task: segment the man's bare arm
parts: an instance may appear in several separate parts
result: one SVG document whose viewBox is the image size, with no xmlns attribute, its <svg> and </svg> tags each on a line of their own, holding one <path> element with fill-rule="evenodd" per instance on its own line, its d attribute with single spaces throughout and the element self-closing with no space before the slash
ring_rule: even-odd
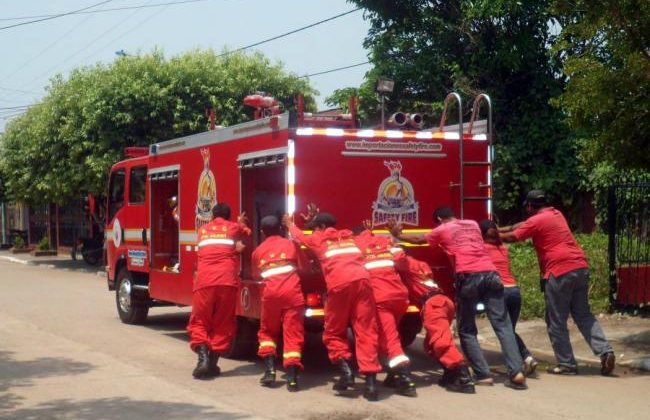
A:
<svg viewBox="0 0 650 420">
<path fill-rule="evenodd" d="M 388 228 L 390 232 L 394 237 L 400 241 L 409 243 L 414 244 L 426 244 L 427 242 L 423 234 L 406 234 L 402 233 L 402 226 L 398 223 L 391 219 L 388 222 Z"/>
</svg>

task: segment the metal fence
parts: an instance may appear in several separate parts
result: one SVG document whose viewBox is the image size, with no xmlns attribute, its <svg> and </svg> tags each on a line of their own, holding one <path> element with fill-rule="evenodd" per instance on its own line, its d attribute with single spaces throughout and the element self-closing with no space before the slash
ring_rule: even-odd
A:
<svg viewBox="0 0 650 420">
<path fill-rule="evenodd" d="M 650 183 L 645 183 L 631 184 L 615 184 L 610 186 L 608 204 L 609 240 L 610 296 L 611 305 L 617 309 L 630 310 L 650 308 Z"/>
</svg>

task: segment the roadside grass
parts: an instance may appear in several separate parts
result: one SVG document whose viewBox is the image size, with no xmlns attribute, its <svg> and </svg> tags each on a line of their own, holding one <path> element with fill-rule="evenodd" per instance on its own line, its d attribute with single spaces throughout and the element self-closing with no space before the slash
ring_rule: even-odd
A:
<svg viewBox="0 0 650 420">
<path fill-rule="evenodd" d="M 544 297 L 540 290 L 539 281 L 540 277 L 537 259 L 532 243 L 528 242 L 510 245 L 510 258 L 512 271 L 519 283 L 522 295 L 522 306 L 521 319 L 544 317 Z M 589 299 L 593 313 L 597 314 L 608 311 L 609 305 L 609 285 L 607 248 L 608 244 L 608 235 L 601 233 L 592 234 L 577 234 L 576 238 L 585 252 L 590 266 L 590 276 Z"/>
</svg>

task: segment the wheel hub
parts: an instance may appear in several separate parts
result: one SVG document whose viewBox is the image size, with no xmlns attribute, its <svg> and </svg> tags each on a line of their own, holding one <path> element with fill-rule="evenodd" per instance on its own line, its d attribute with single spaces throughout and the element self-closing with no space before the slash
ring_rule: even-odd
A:
<svg viewBox="0 0 650 420">
<path fill-rule="evenodd" d="M 129 279 L 123 279 L 120 285 L 118 292 L 118 298 L 120 309 L 124 312 L 129 312 L 131 308 L 131 297 L 132 287 L 131 283 Z"/>
</svg>

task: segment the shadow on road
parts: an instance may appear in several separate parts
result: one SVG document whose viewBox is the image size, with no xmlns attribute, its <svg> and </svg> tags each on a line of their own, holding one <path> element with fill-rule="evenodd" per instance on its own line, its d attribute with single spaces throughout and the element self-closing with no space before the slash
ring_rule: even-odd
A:
<svg viewBox="0 0 650 420">
<path fill-rule="evenodd" d="M 58 258 L 56 259 L 37 259 L 31 260 L 29 264 L 33 266 L 52 268 L 66 271 L 74 271 L 92 273 L 96 273 L 104 269 L 100 266 L 93 266 L 89 265 L 82 260 L 62 259 Z"/>
<path fill-rule="evenodd" d="M 0 351 L 0 392 L 0 410 L 9 409 L 14 408 L 19 405 L 22 398 L 10 392 L 11 389 L 17 387 L 27 387 L 33 385 L 33 379 L 56 376 L 73 375 L 77 375 L 86 373 L 95 367 L 90 364 L 76 361 L 71 359 L 54 357 L 49 357 L 26 361 L 21 361 L 15 360 L 12 356 L 14 352 Z"/>
<path fill-rule="evenodd" d="M 102 420 L 127 419 L 131 420 L 156 418 L 175 419 L 218 418 L 239 419 L 248 417 L 247 415 L 229 412 L 217 411 L 211 407 L 192 404 L 163 402 L 159 401 L 135 400 L 123 397 L 111 398 L 76 401 L 66 399 L 47 402 L 32 408 L 26 408 L 3 414 L 0 410 L 3 419 L 14 420 L 59 419 L 87 419 Z"/>
</svg>

